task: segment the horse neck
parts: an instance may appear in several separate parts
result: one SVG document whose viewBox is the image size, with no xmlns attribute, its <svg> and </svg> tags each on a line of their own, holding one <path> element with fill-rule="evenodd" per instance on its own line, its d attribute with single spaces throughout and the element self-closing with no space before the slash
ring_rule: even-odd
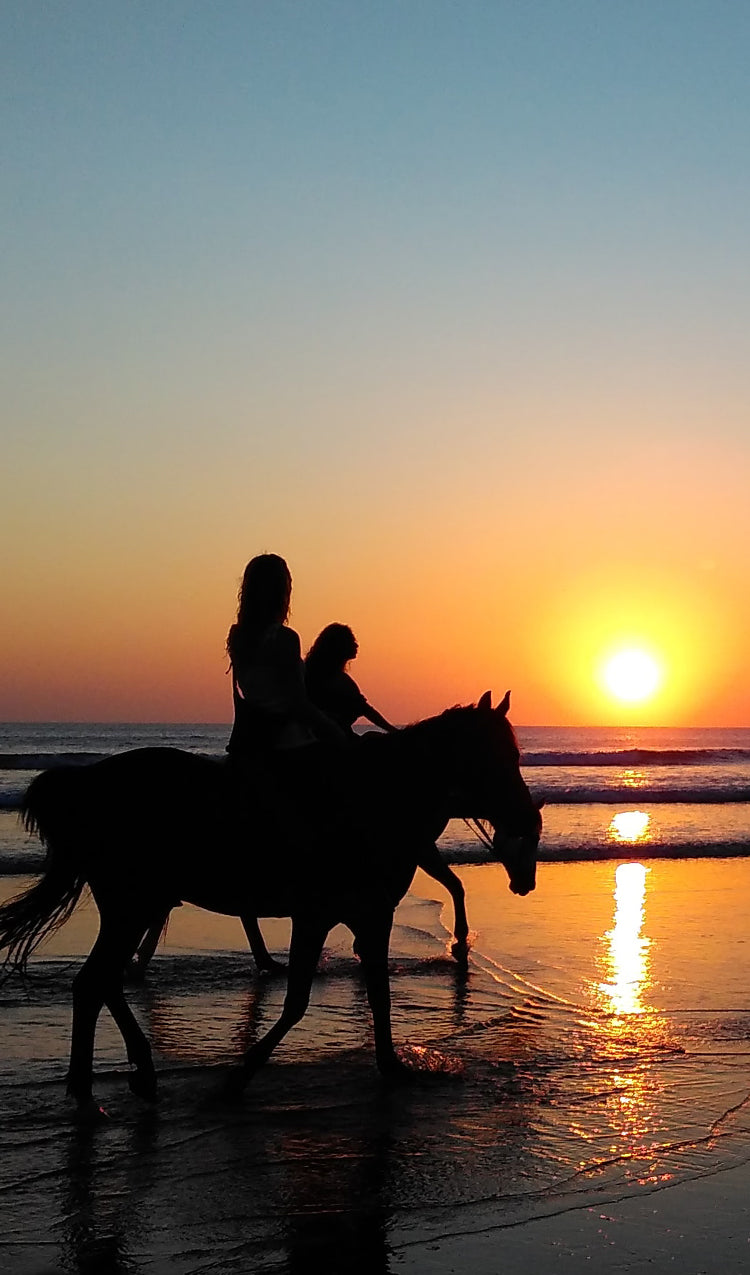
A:
<svg viewBox="0 0 750 1275">
<path fill-rule="evenodd" d="M 441 718 L 434 718 L 402 728 L 398 733 L 380 736 L 382 762 L 396 781 L 400 779 L 408 783 L 412 790 L 421 792 L 425 797 L 431 796 L 444 797 L 446 787 L 451 778 L 452 767 L 451 758 L 452 749 L 446 749 L 445 742 L 448 738 L 448 731 L 444 726 L 441 730 Z"/>
</svg>

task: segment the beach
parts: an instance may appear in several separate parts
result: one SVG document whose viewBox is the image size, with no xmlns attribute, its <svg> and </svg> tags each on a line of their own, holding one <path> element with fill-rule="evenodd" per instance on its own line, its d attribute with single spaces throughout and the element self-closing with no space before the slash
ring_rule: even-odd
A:
<svg viewBox="0 0 750 1275">
<path fill-rule="evenodd" d="M 750 0 L 374 2 L 259 0 L 6 0 L 0 7 L 3 72 L 3 621 L 0 627 L 0 1275 L 542 1275 L 561 1272 L 750 1275 L 750 385 L 747 350 L 750 327 Z"/>
<path fill-rule="evenodd" d="M 346 931 L 333 931 L 313 992 L 311 1009 L 237 1105 L 224 1102 L 220 1084 L 236 1054 L 276 1017 L 284 980 L 255 978 L 237 921 L 178 908 L 144 986 L 130 989 L 129 997 L 155 1048 L 162 1096 L 152 1108 L 128 1094 L 121 1042 L 104 1014 L 97 1039 L 97 1096 L 110 1115 L 98 1128 L 77 1127 L 64 1093 L 71 978 L 94 930 L 94 913 L 85 904 L 39 955 L 27 986 L 14 980 L 2 989 L 6 1047 L 1 1064 L 3 1148 L 0 1194 L 3 1269 L 25 1275 L 56 1271 L 187 1272 L 410 1271 L 585 1270 L 594 1262 L 606 1270 L 738 1271 L 746 1269 L 750 1232 L 750 1006 L 747 999 L 748 869 L 744 858 L 639 862 L 631 856 L 617 861 L 541 864 L 536 892 L 524 900 L 511 896 L 500 865 L 462 866 L 473 940 L 469 970 L 462 973 L 449 956 L 448 912 L 438 888 L 420 874 L 397 914 L 392 950 L 393 1022 L 397 1044 L 422 1075 L 413 1085 L 389 1090 L 375 1072 L 364 988 Z M 279 921 L 263 923 L 271 950 L 283 957 L 289 926 Z M 2 881 L 4 898 L 24 884 L 18 877 Z"/>
</svg>

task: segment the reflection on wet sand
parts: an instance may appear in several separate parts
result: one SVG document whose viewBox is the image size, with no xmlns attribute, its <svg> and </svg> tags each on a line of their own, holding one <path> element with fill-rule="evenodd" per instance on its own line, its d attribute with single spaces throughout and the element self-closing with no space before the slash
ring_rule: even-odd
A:
<svg viewBox="0 0 750 1275">
<path fill-rule="evenodd" d="M 211 1064 L 237 1061 L 280 1015 L 286 988 L 285 976 L 252 978 L 243 973 L 238 976 L 233 960 L 214 958 L 212 975 L 203 972 L 188 960 L 162 964 L 157 977 L 141 991 L 148 1033 L 158 1057 L 177 1064 Z M 349 957 L 340 962 L 334 957 L 316 978 L 312 999 L 313 1013 L 291 1033 L 280 1055 L 284 1061 L 294 1056 L 308 1057 L 311 1051 L 337 1050 L 369 1039 L 371 1020 L 358 962 Z"/>
<path fill-rule="evenodd" d="M 237 1059 L 255 1042 L 265 1026 L 264 1015 L 269 998 L 273 1007 L 277 1003 L 284 987 L 267 978 L 248 980 L 247 986 L 220 993 L 213 991 L 191 996 L 170 994 L 169 986 L 161 983 L 147 989 L 146 998 L 149 1036 L 160 1056 L 177 1062 L 212 1062 Z"/>
<path fill-rule="evenodd" d="M 160 1111 L 138 1112 L 136 1105 L 124 1104 L 111 1124 L 74 1130 L 67 1153 L 60 1205 L 64 1268 L 82 1275 L 134 1275 L 155 1269 L 177 1275 L 200 1269 L 233 1272 L 271 1269 L 295 1275 L 321 1269 L 329 1275 L 387 1275 L 395 1249 L 416 1224 L 440 1232 L 447 1198 L 472 1204 L 475 1196 L 520 1201 L 534 1176 L 523 1166 L 539 1097 L 530 1078 L 508 1063 L 457 1083 L 456 1076 L 430 1075 L 423 1085 L 391 1090 L 373 1083 L 368 1062 L 359 1052 L 341 1057 L 335 1070 L 314 1063 L 269 1068 L 246 1101 L 229 1107 L 201 1091 L 203 1084 L 192 1072 L 173 1073 Z"/>
<path fill-rule="evenodd" d="M 65 1171 L 61 1180 L 61 1244 L 65 1269 L 87 1275 L 105 1271 L 115 1275 L 130 1275 L 139 1268 L 133 1253 L 143 1226 L 140 1204 L 151 1186 L 159 1119 L 154 1111 L 145 1110 L 131 1127 L 114 1128 L 107 1144 L 96 1126 L 79 1126 L 72 1131 L 65 1156 Z"/>
<path fill-rule="evenodd" d="M 648 869 L 640 863 L 625 863 L 618 866 L 615 875 L 615 908 L 614 927 L 605 936 L 608 943 L 607 964 L 608 980 L 599 984 L 600 989 L 608 999 L 611 1012 L 616 1015 L 642 1014 L 644 1009 L 642 997 L 648 983 L 648 954 L 651 940 L 642 935 Z"/>
<path fill-rule="evenodd" d="M 650 1009 L 648 997 L 651 984 L 650 955 L 651 940 L 643 933 L 649 869 L 639 862 L 618 864 L 615 874 L 614 925 L 601 939 L 605 948 L 603 958 L 605 978 L 598 983 L 597 989 L 601 1006 L 607 1013 L 601 1024 L 606 1034 L 605 1055 L 613 1059 L 611 1075 L 612 1089 L 606 1106 L 614 1140 L 611 1149 L 617 1159 L 640 1158 L 652 1145 L 658 1123 L 657 1102 L 659 1086 L 655 1081 L 650 1057 L 652 1049 L 662 1044 L 663 1022 Z M 613 819 L 614 831 L 624 840 L 636 841 L 648 835 L 649 815 L 636 811 L 621 814 Z M 651 1167 L 639 1173 L 639 1180 L 643 1183 L 665 1180 L 663 1174 L 654 1175 Z"/>
<path fill-rule="evenodd" d="M 390 1211 L 385 1202 L 391 1135 L 378 1107 L 363 1112 L 362 1127 L 345 1135 L 321 1128 L 302 1137 L 297 1129 L 284 1131 L 277 1153 L 285 1164 L 283 1192 L 286 1203 L 284 1228 L 288 1275 L 306 1275 L 313 1269 L 329 1273 L 357 1271 L 364 1275 L 386 1275 L 389 1268 L 387 1233 Z"/>
</svg>

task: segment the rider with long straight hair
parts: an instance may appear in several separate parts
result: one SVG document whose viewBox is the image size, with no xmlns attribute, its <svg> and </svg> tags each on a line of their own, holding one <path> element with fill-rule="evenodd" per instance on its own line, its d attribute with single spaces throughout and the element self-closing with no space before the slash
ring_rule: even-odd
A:
<svg viewBox="0 0 750 1275">
<path fill-rule="evenodd" d="M 237 617 L 229 631 L 226 644 L 232 680 L 234 722 L 227 748 L 229 762 L 241 789 L 246 781 L 258 784 L 258 775 L 265 771 L 265 789 L 276 790 L 277 799 L 285 805 L 285 824 L 300 845 L 314 842 L 306 821 L 312 819 L 315 830 L 330 824 L 330 750 L 321 748 L 320 740 L 344 745 L 345 732 L 309 700 L 305 687 L 300 638 L 287 624 L 291 602 L 292 580 L 286 561 L 275 553 L 255 556 L 245 568 L 239 593 Z M 282 968 L 269 954 L 255 917 L 243 914 L 242 921 L 259 972 Z M 166 923 L 166 916 L 147 931 L 130 966 L 131 977 L 142 978 Z"/>
<path fill-rule="evenodd" d="M 231 758 L 268 759 L 279 753 L 287 754 L 322 740 L 343 742 L 341 729 L 311 701 L 306 691 L 300 641 L 297 634 L 288 624 L 292 585 L 291 575 L 284 559 L 274 554 L 262 554 L 252 559 L 246 567 L 239 593 L 237 618 L 229 631 L 226 645 L 230 663 L 234 710 L 234 723 L 227 750 Z"/>
</svg>

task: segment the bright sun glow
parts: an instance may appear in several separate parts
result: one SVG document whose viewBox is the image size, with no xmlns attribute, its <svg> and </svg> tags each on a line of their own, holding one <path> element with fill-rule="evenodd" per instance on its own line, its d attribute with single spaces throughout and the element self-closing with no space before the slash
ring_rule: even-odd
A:
<svg viewBox="0 0 750 1275">
<path fill-rule="evenodd" d="M 654 694 L 663 679 L 661 669 L 655 658 L 645 651 L 637 648 L 619 650 L 605 662 L 602 672 L 603 682 L 609 692 L 619 700 L 636 703 L 646 700 Z"/>
<path fill-rule="evenodd" d="M 612 839 L 620 842 L 633 843 L 645 839 L 650 825 L 650 814 L 640 811 L 617 812 L 613 817 L 609 826 L 609 834 Z"/>
</svg>

